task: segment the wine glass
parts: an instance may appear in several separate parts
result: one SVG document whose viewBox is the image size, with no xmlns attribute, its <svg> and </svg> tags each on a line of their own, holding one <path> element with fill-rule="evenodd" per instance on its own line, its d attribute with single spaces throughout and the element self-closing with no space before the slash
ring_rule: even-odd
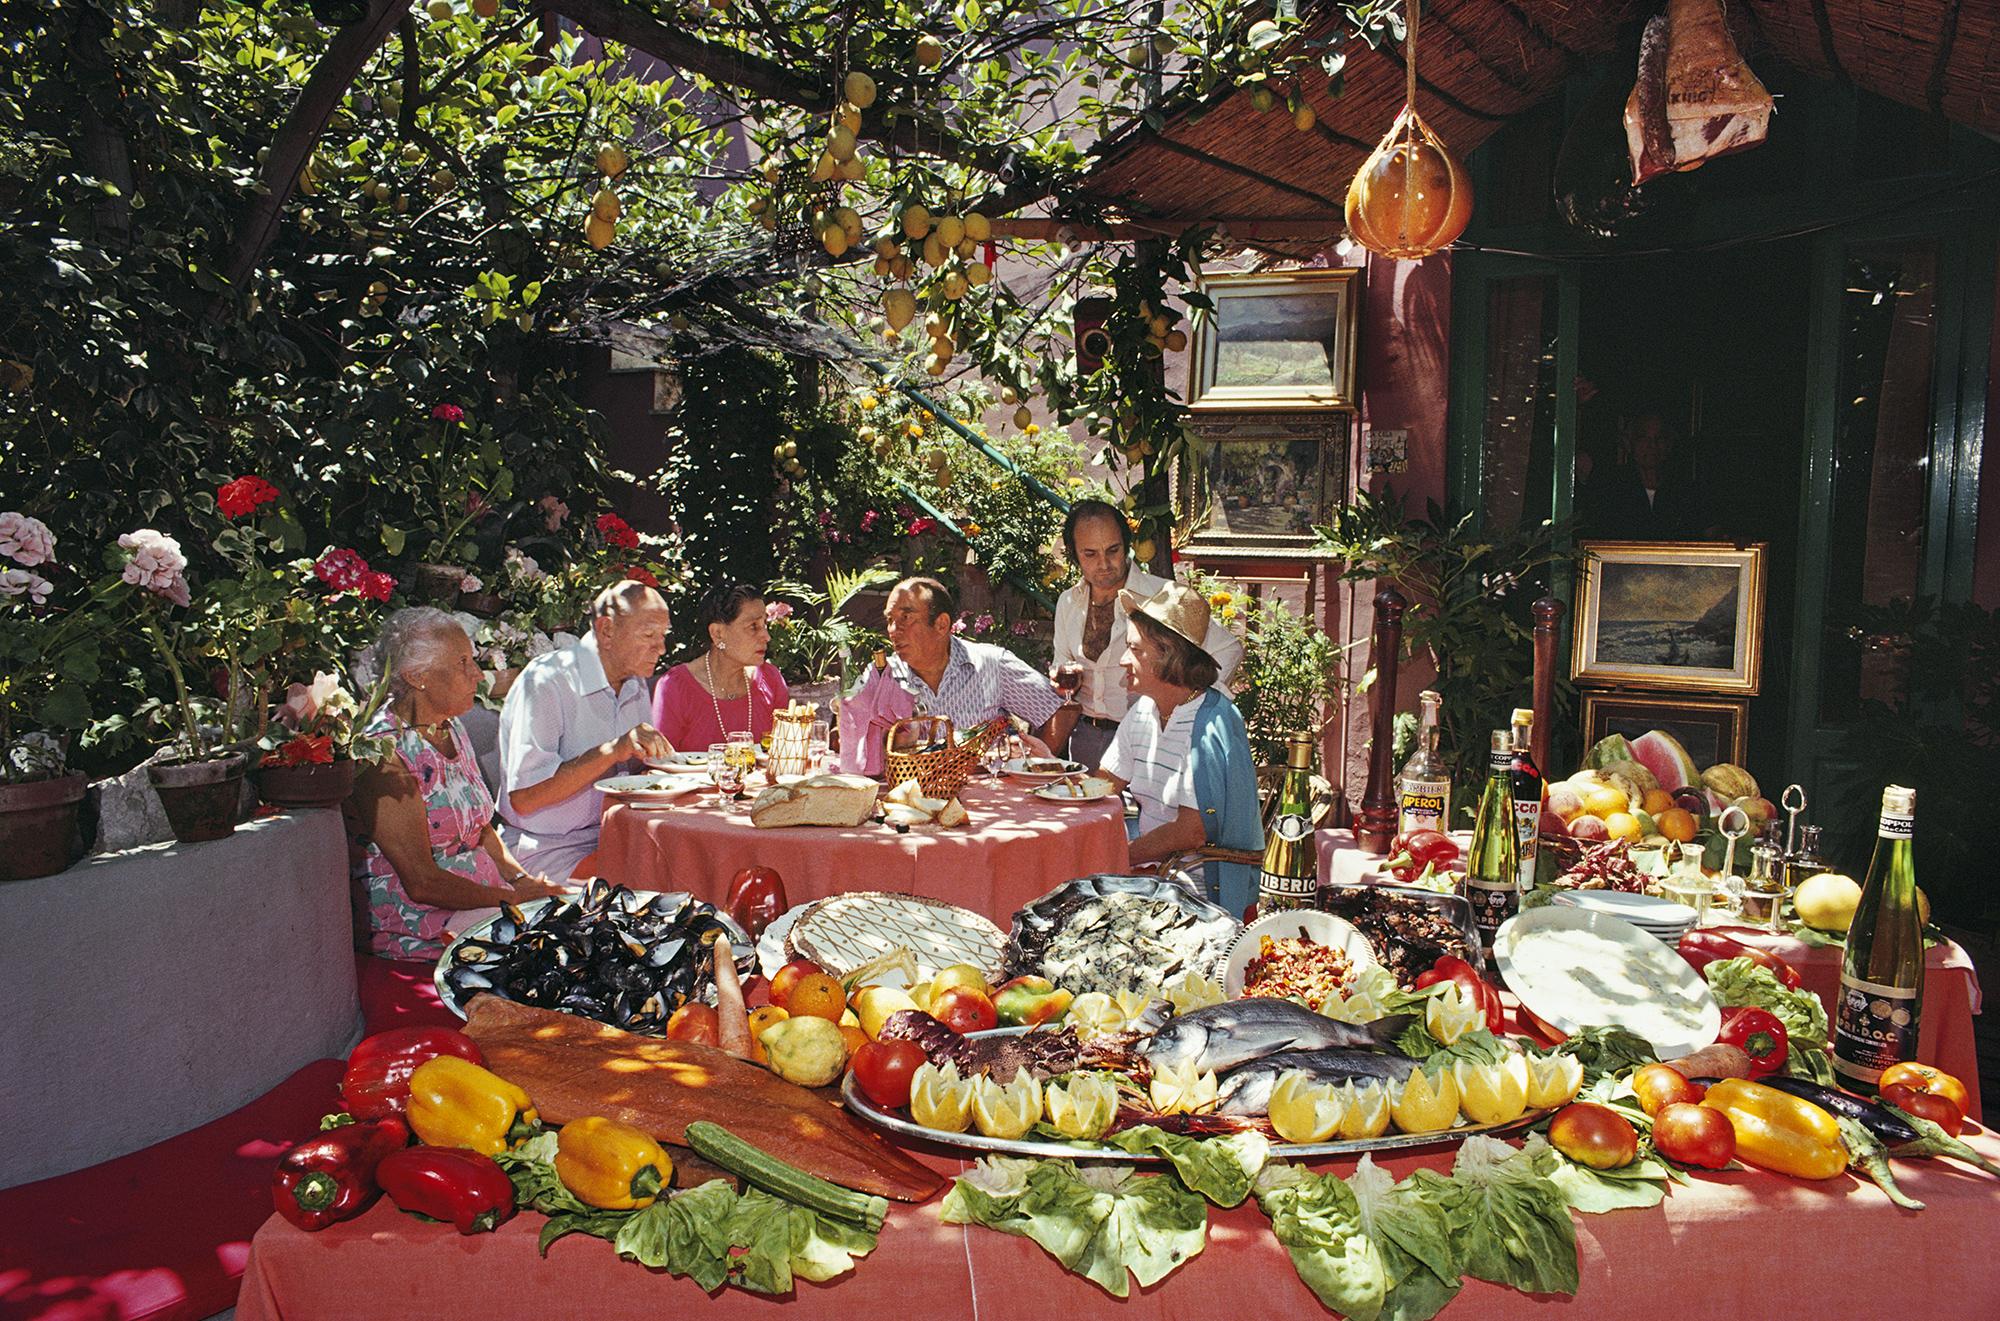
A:
<svg viewBox="0 0 2000 1321">
<path fill-rule="evenodd" d="M 809 726 L 808 741 L 809 766 L 816 772 L 824 768 L 829 756 L 830 742 L 830 731 L 829 722 L 825 720 L 816 720 Z"/>
<path fill-rule="evenodd" d="M 739 730 L 728 733 L 727 756 L 732 766 L 736 769 L 739 789 L 757 763 L 757 742 L 752 733 L 746 730 Z"/>
<path fill-rule="evenodd" d="M 1074 700 L 1081 687 L 1083 679 L 1083 668 L 1077 657 L 1071 656 L 1063 659 L 1052 668 L 1051 680 L 1058 693 L 1066 703 Z"/>
<path fill-rule="evenodd" d="M 710 779 L 718 791 L 718 801 L 723 802 L 741 790 L 741 772 L 731 756 L 731 745 L 725 742 L 712 744 L 707 748 L 707 768 Z"/>
</svg>

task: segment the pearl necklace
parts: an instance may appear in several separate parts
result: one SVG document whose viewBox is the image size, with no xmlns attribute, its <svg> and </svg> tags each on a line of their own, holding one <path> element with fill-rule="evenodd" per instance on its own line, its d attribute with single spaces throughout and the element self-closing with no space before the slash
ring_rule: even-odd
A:
<svg viewBox="0 0 2000 1321">
<path fill-rule="evenodd" d="M 724 740 L 728 739 L 730 731 L 724 718 L 717 691 L 711 654 L 704 655 L 704 671 L 718 728 Z M 746 720 L 745 729 L 754 735 L 754 686 L 746 673 Z"/>
</svg>

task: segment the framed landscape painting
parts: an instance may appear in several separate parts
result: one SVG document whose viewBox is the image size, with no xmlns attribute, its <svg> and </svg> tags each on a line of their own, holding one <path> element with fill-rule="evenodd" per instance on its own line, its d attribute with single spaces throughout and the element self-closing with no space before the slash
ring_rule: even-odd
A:
<svg viewBox="0 0 2000 1321">
<path fill-rule="evenodd" d="M 1573 644 L 1572 676 L 1578 683 L 1625 688 L 1756 695 L 1760 684 L 1765 600 L 1765 544 L 1617 542 L 1581 542 L 1590 556 L 1580 580 Z"/>
<path fill-rule="evenodd" d="M 1745 759 L 1748 699 L 1648 696 L 1584 691 L 1583 696 L 1583 722 L 1587 747 L 1614 733 L 1634 740 L 1653 730 L 1661 730 L 1678 740 L 1699 767 L 1725 762 L 1740 766 Z"/>
<path fill-rule="evenodd" d="M 1191 515 L 1193 526 L 1188 548 L 1255 553 L 1283 558 L 1319 556 L 1316 528 L 1327 521 L 1345 486 L 1350 415 L 1341 411 L 1281 418 L 1254 415 L 1204 416 L 1193 423 L 1198 438 L 1191 447 L 1192 463 L 1181 468 L 1178 504 Z"/>
<path fill-rule="evenodd" d="M 1352 408 L 1359 268 L 1268 274 L 1222 274 L 1203 276 L 1199 288 L 1214 306 L 1197 316 L 1191 358 L 1190 407 L 1199 410 L 1262 410 Z"/>
</svg>

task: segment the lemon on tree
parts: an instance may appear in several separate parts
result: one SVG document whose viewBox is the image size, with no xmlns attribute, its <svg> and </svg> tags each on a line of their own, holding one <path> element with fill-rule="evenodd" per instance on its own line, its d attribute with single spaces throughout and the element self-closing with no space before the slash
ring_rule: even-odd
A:
<svg viewBox="0 0 2000 1321">
<path fill-rule="evenodd" d="M 1422 1068 L 1415 1068 L 1391 1101 L 1390 1113 L 1397 1127 L 1405 1133 L 1417 1134 L 1441 1131 L 1452 1126 L 1458 1116 L 1459 1104 L 1458 1090 L 1452 1073 L 1442 1070 L 1433 1076 Z"/>
<path fill-rule="evenodd" d="M 961 1077 L 954 1062 L 947 1061 L 942 1069 L 928 1062 L 919 1066 L 912 1075 L 910 1109 L 913 1120 L 922 1126 L 941 1131 L 964 1132 L 971 1122 L 972 1080 Z"/>
<path fill-rule="evenodd" d="M 615 236 L 615 224 L 593 213 L 586 219 L 585 230 L 586 238 L 592 247 L 600 250 L 608 246 Z"/>
<path fill-rule="evenodd" d="M 1512 1122 L 1526 1110 L 1529 1073 L 1525 1057 L 1510 1052 L 1503 1061 L 1486 1063 L 1462 1058 L 1454 1063 L 1452 1075 L 1458 1091 L 1459 1107 L 1468 1119 L 1477 1124 L 1498 1124 Z"/>
<path fill-rule="evenodd" d="M 1385 1133 L 1391 1121 L 1391 1106 L 1387 1088 L 1372 1079 L 1358 1079 L 1339 1088 L 1342 1113 L 1337 1132 L 1340 1139 L 1351 1141 L 1375 1138 Z"/>
<path fill-rule="evenodd" d="M 1315 1143 L 1329 1140 L 1338 1130 L 1344 1111 L 1340 1090 L 1336 1085 L 1316 1080 L 1304 1070 L 1291 1070 L 1284 1073 L 1273 1087 L 1268 1104 L 1268 1118 L 1280 1138 L 1292 1143 Z"/>
<path fill-rule="evenodd" d="M 446 21 L 453 17 L 454 10 L 450 0 L 431 0 L 426 7 L 426 14 L 435 21 Z"/>
<path fill-rule="evenodd" d="M 943 61 L 944 49 L 942 42 L 933 35 L 925 34 L 919 37 L 915 47 L 915 56 L 918 64 L 922 67 L 928 69 L 937 67 Z"/>
<path fill-rule="evenodd" d="M 963 218 L 964 236 L 977 242 L 984 242 L 992 238 L 992 229 L 990 219 L 978 212 L 968 212 Z"/>
<path fill-rule="evenodd" d="M 877 87 L 871 76 L 859 70 L 854 70 L 847 73 L 843 81 L 843 91 L 847 101 L 861 109 L 866 109 L 873 105 L 877 97 Z"/>
<path fill-rule="evenodd" d="M 954 215 L 946 215 L 937 220 L 935 231 L 941 244 L 947 247 L 954 247 L 965 238 L 965 229 L 962 219 Z"/>
<path fill-rule="evenodd" d="M 607 221 L 616 221 L 622 213 L 622 203 L 615 192 L 607 188 L 596 193 L 592 200 L 592 211 L 594 216 Z"/>
<path fill-rule="evenodd" d="M 982 261 L 971 261 L 966 268 L 964 277 L 969 286 L 980 287 L 989 283 L 992 278 L 991 268 Z"/>
<path fill-rule="evenodd" d="M 1583 1067 L 1581 1059 L 1566 1053 L 1527 1058 L 1528 1080 L 1526 1090 L 1526 1104 L 1535 1108 L 1549 1108 L 1564 1105 L 1574 1098 L 1582 1085 Z"/>
<path fill-rule="evenodd" d="M 1117 1108 L 1117 1087 L 1108 1074 L 1093 1072 L 1072 1072 L 1052 1081 L 1044 1091 L 1044 1109 L 1047 1120 L 1063 1137 L 1080 1140 L 1094 1140 L 1103 1136 L 1115 1117 Z"/>
<path fill-rule="evenodd" d="M 914 203 L 904 209 L 900 217 L 902 230 L 906 237 L 914 239 L 922 239 L 931 232 L 931 218 L 927 208 L 920 204 Z"/>
<path fill-rule="evenodd" d="M 900 331 L 911 323 L 915 316 L 917 308 L 916 300 L 913 293 L 905 288 L 889 289 L 884 295 L 883 304 L 885 320 L 893 330 Z"/>
<path fill-rule="evenodd" d="M 1018 1069 L 1013 1079 L 1003 1085 L 989 1075 L 979 1075 L 972 1082 L 972 1113 L 974 1125 L 986 1137 L 1012 1140 L 1020 1137 L 1041 1120 L 1043 1112 L 1043 1096 L 1041 1084 L 1024 1067 Z"/>
<path fill-rule="evenodd" d="M 1016 409 L 1012 419 L 1017 429 L 1026 429 L 1033 421 L 1033 413 L 1025 404 Z"/>
</svg>

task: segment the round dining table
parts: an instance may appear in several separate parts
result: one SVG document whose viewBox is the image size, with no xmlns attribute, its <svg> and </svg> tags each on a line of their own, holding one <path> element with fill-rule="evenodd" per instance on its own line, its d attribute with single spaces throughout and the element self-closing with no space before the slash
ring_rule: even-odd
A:
<svg viewBox="0 0 2000 1321">
<path fill-rule="evenodd" d="M 720 907 L 734 874 L 756 864 L 776 870 L 792 905 L 851 891 L 887 891 L 936 898 L 976 911 L 1006 929 L 1015 911 L 1069 880 L 1097 873 L 1124 873 L 1129 865 L 1123 805 L 1118 797 L 1086 802 L 1056 802 L 1034 797 L 1032 784 L 1012 779 L 975 778 L 959 794 L 970 821 L 957 828 L 914 827 L 904 832 L 872 820 L 855 827 L 755 827 L 748 817 L 749 798 L 723 803 L 705 790 L 663 803 L 607 802 L 593 864 L 596 874 L 634 889 L 683 890 Z"/>
</svg>

